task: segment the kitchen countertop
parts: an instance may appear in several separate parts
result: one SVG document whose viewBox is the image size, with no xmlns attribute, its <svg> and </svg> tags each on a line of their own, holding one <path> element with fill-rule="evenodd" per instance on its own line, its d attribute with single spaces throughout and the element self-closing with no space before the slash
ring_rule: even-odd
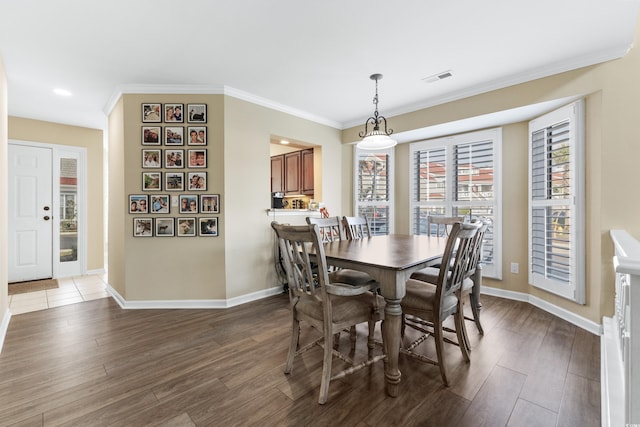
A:
<svg viewBox="0 0 640 427">
<path fill-rule="evenodd" d="M 315 212 L 319 213 L 318 209 L 313 210 L 311 209 L 288 209 L 282 208 L 284 209 L 269 209 L 267 210 L 267 214 L 275 214 L 273 213 L 280 214 L 307 214 L 311 212 Z"/>
</svg>

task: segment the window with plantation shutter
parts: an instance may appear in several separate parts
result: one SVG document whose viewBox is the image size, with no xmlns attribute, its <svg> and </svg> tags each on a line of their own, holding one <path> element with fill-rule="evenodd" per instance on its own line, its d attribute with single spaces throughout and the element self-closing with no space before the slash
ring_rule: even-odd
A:
<svg viewBox="0 0 640 427">
<path fill-rule="evenodd" d="M 367 216 L 371 227 L 372 234 L 376 235 L 393 233 L 393 163 L 394 149 L 388 149 L 377 151 L 355 149 L 355 163 L 354 167 L 355 175 L 355 202 L 354 211 L 356 216 Z"/>
<path fill-rule="evenodd" d="M 579 101 L 531 121 L 529 127 L 529 283 L 535 286 L 580 303 L 585 304 L 584 253 L 584 125 L 583 101 Z"/>
<path fill-rule="evenodd" d="M 500 237 L 501 223 L 501 172 L 500 163 L 501 141 L 501 128 L 481 131 L 414 143 L 410 147 L 411 164 L 411 178 L 410 226 L 412 234 L 434 234 L 436 230 L 427 230 L 427 216 L 461 216 L 468 220 L 481 218 L 491 222 L 483 243 L 483 276 L 501 278 L 501 241 Z"/>
</svg>

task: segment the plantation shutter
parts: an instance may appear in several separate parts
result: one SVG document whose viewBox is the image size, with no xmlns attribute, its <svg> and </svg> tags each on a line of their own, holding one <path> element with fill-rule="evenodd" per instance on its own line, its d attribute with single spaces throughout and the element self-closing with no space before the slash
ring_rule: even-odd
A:
<svg viewBox="0 0 640 427">
<path fill-rule="evenodd" d="M 393 182 L 393 149 L 382 150 L 378 152 L 356 149 L 355 148 L 355 216 L 367 216 L 373 235 L 388 234 L 392 231 Z"/>
<path fill-rule="evenodd" d="M 530 161 L 529 182 L 529 281 L 532 285 L 584 304 L 584 238 L 584 187 L 583 136 L 582 103 L 578 102 L 550 113 L 531 122 L 530 126 L 529 157 Z"/>
</svg>

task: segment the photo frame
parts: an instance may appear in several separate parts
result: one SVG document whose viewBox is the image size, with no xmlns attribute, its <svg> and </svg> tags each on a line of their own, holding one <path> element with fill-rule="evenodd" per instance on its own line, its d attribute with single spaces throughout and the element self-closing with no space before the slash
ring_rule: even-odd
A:
<svg viewBox="0 0 640 427">
<path fill-rule="evenodd" d="M 218 217 L 205 217 L 198 219 L 199 223 L 199 236 L 214 237 L 218 236 Z"/>
<path fill-rule="evenodd" d="M 164 123 L 180 123 L 184 122 L 183 112 L 184 110 L 184 104 L 164 104 Z"/>
<path fill-rule="evenodd" d="M 188 149 L 188 168 L 207 168 L 207 149 Z"/>
<path fill-rule="evenodd" d="M 219 194 L 207 194 L 205 195 L 200 195 L 200 213 L 207 213 L 211 214 L 215 213 L 216 214 L 220 212 Z"/>
<path fill-rule="evenodd" d="M 162 141 L 162 126 L 142 126 L 142 145 L 161 145 Z"/>
<path fill-rule="evenodd" d="M 143 218 L 137 217 L 133 219 L 133 237 L 153 237 L 153 218 Z"/>
<path fill-rule="evenodd" d="M 187 129 L 187 136 L 188 134 L 187 143 L 189 145 L 207 145 L 207 126 L 189 126 Z"/>
<path fill-rule="evenodd" d="M 134 194 L 136 195 L 129 195 L 129 213 L 132 214 L 144 213 L 148 213 L 148 196 L 146 195 Z"/>
<path fill-rule="evenodd" d="M 183 213 L 198 214 L 198 195 L 180 195 L 179 206 L 179 212 Z"/>
<path fill-rule="evenodd" d="M 207 123 L 207 104 L 187 104 L 187 119 L 188 123 Z"/>
<path fill-rule="evenodd" d="M 162 108 L 160 103 L 142 103 L 142 123 L 162 123 Z"/>
<path fill-rule="evenodd" d="M 161 172 L 142 172 L 142 191 L 158 191 L 162 190 L 161 180 L 162 174 Z"/>
<path fill-rule="evenodd" d="M 184 191 L 184 172 L 165 172 L 165 191 Z"/>
<path fill-rule="evenodd" d="M 164 131 L 164 140 L 166 146 L 179 145 L 184 145 L 184 127 L 178 126 L 165 126 Z"/>
<path fill-rule="evenodd" d="M 170 198 L 168 194 L 154 194 L 149 196 L 149 208 L 151 214 L 168 214 L 170 211 Z"/>
<path fill-rule="evenodd" d="M 164 154 L 165 168 L 169 169 L 174 168 L 184 168 L 184 150 L 180 149 L 165 149 Z"/>
<path fill-rule="evenodd" d="M 197 223 L 195 217 L 188 217 L 182 218 L 177 218 L 177 224 L 176 228 L 178 237 L 193 237 L 197 235 Z"/>
<path fill-rule="evenodd" d="M 142 168 L 161 168 L 162 164 L 162 149 L 142 149 Z"/>
<path fill-rule="evenodd" d="M 187 178 L 187 189 L 190 191 L 207 191 L 207 172 L 189 172 Z"/>
<path fill-rule="evenodd" d="M 174 218 L 155 218 L 155 235 L 158 237 L 169 237 L 174 236 L 175 232 L 174 231 Z"/>
</svg>

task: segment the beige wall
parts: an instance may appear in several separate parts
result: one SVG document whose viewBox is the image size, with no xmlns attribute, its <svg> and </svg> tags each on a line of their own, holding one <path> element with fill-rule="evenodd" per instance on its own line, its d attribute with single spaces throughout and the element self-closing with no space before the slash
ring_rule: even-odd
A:
<svg viewBox="0 0 640 427">
<path fill-rule="evenodd" d="M 9 139 L 16 140 L 86 148 L 87 194 L 87 271 L 102 271 L 104 267 L 104 178 L 103 155 L 104 151 L 102 130 L 72 126 L 16 117 L 9 117 Z"/>
<path fill-rule="evenodd" d="M 279 286 L 273 264 L 273 233 L 268 224 L 273 218 L 266 214 L 270 204 L 270 139 L 274 134 L 320 146 L 316 151 L 330 167 L 322 176 L 321 185 L 337 189 L 325 198 L 337 213 L 340 209 L 340 134 L 337 130 L 224 95 L 141 95 L 129 94 L 123 96 L 109 116 L 110 177 L 109 242 L 109 283 L 127 301 L 176 300 L 206 300 L 229 299 L 267 290 Z M 141 192 L 141 104 L 150 102 L 166 103 L 206 103 L 208 107 L 208 193 L 221 194 L 221 211 L 218 217 L 219 237 L 211 238 L 132 238 L 132 215 L 127 213 L 127 196 Z M 169 217 L 181 217 L 173 209 Z"/>
<path fill-rule="evenodd" d="M 640 156 L 640 124 L 637 103 L 640 93 L 637 77 L 640 73 L 640 49 L 632 50 L 622 59 L 545 78 L 399 116 L 389 119 L 395 131 L 401 132 L 566 97 L 584 96 L 586 101 L 586 266 L 587 304 L 579 305 L 528 285 L 526 273 L 510 274 L 509 267 L 510 262 L 518 262 L 523 266 L 527 266 L 527 122 L 511 124 L 503 127 L 503 281 L 485 280 L 486 285 L 506 290 L 527 293 L 599 324 L 603 316 L 612 315 L 614 288 L 612 262 L 613 248 L 608 232 L 614 228 L 625 229 L 640 239 L 640 224 L 637 220 L 637 213 L 640 208 L 640 199 L 629 192 L 636 180 L 637 163 Z M 397 148 L 396 173 L 396 232 L 408 232 L 409 211 L 407 161 L 407 144 L 400 144 Z M 360 127 L 344 130 L 342 138 L 344 144 L 357 140 Z M 352 152 L 350 148 L 344 150 L 347 175 L 351 175 Z"/>
<path fill-rule="evenodd" d="M 8 200 L 8 121 L 7 98 L 7 83 L 6 74 L 2 58 L 0 55 L 0 200 L 4 201 Z M 7 202 L 0 203 L 0 243 L 0 264 L 0 350 L 2 347 L 2 326 L 8 311 L 8 255 L 7 251 L 8 233 L 8 219 Z"/>
</svg>

